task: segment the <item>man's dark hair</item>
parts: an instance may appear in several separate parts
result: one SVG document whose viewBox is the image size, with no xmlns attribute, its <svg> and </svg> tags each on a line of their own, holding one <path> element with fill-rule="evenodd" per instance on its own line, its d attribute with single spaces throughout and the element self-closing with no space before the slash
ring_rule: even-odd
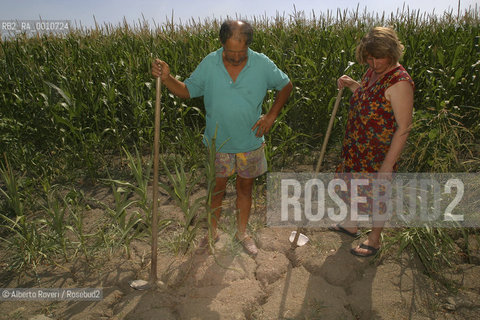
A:
<svg viewBox="0 0 480 320">
<path fill-rule="evenodd" d="M 251 25 L 247 22 L 242 20 L 228 20 L 223 22 L 220 29 L 219 36 L 221 43 L 225 44 L 228 39 L 235 37 L 239 40 L 244 40 L 248 47 L 252 41 L 253 37 L 253 29 Z"/>
</svg>

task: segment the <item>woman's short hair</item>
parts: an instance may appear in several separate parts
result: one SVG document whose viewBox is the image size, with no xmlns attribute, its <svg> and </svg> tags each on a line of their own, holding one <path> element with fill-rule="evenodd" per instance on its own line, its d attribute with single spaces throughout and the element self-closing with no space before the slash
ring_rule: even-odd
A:
<svg viewBox="0 0 480 320">
<path fill-rule="evenodd" d="M 366 64 L 368 56 L 371 56 L 375 58 L 391 58 L 391 62 L 394 63 L 398 62 L 402 58 L 404 47 L 398 38 L 397 34 L 392 28 L 386 27 L 375 27 L 368 32 L 361 40 L 356 49 L 356 59 L 361 64 Z"/>
<path fill-rule="evenodd" d="M 247 22 L 242 20 L 228 20 L 223 22 L 220 29 L 219 36 L 221 43 L 225 44 L 227 40 L 233 37 L 237 37 L 241 40 L 244 40 L 247 46 L 249 46 L 253 39 L 253 29 L 251 25 Z"/>
</svg>

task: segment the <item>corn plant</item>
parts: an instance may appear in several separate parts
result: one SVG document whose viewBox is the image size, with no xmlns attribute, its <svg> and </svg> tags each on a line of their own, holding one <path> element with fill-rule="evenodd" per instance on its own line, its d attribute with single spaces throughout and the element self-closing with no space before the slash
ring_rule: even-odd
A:
<svg viewBox="0 0 480 320">
<path fill-rule="evenodd" d="M 139 202 L 135 200 L 128 200 L 128 194 L 124 188 L 112 185 L 112 189 L 115 201 L 115 209 L 106 208 L 107 211 L 112 219 L 113 225 L 118 234 L 118 244 L 124 247 L 128 257 L 130 257 L 130 251 L 129 249 L 130 243 L 138 234 L 138 226 L 142 219 L 141 215 L 137 210 L 129 213 L 126 210 L 131 206 Z"/>
<path fill-rule="evenodd" d="M 139 221 L 149 229 L 151 218 L 151 208 L 152 204 L 148 197 L 148 186 L 150 180 L 152 165 L 151 159 L 144 168 L 142 157 L 136 147 L 136 153 L 134 157 L 127 149 L 123 148 L 123 151 L 127 158 L 127 163 L 130 170 L 130 173 L 135 182 L 134 183 L 115 179 L 104 179 L 104 181 L 111 184 L 115 199 L 116 207 L 115 211 L 119 218 L 124 218 L 122 212 L 123 212 L 122 207 L 126 208 L 134 204 L 138 204 L 143 212 L 143 216 Z M 129 193 L 133 193 L 137 196 L 137 200 L 126 201 Z M 126 224 L 120 221 L 121 226 Z"/>
<path fill-rule="evenodd" d="M 44 232 L 45 226 L 40 219 L 36 218 L 29 219 L 25 213 L 24 196 L 21 190 L 21 183 L 9 165 L 7 158 L 5 157 L 6 166 L 2 166 L 0 170 L 1 176 L 6 186 L 6 190 L 0 189 L 1 194 L 5 197 L 7 214 L 0 213 L 1 227 L 6 230 L 6 234 L 0 238 L 12 249 L 12 253 L 10 267 L 13 270 L 25 269 L 31 266 L 35 272 L 38 265 L 48 254 Z"/>
<path fill-rule="evenodd" d="M 149 206 L 147 194 L 147 189 L 149 182 L 151 173 L 152 165 L 152 160 L 149 161 L 145 167 L 143 167 L 142 158 L 137 148 L 135 148 L 136 155 L 135 157 L 129 152 L 124 148 L 124 152 L 127 157 L 129 169 L 135 180 L 136 184 L 125 184 L 137 194 L 139 198 L 139 204 L 147 213 L 147 209 Z M 146 216 L 147 220 L 151 217 Z"/>
<path fill-rule="evenodd" d="M 184 165 L 182 159 L 177 159 L 174 164 L 174 172 L 172 173 L 169 169 L 165 159 L 162 159 L 162 164 L 168 179 L 168 183 L 160 183 L 161 188 L 165 190 L 181 210 L 184 217 L 177 222 L 181 229 L 181 233 L 176 240 L 176 251 L 183 252 L 187 252 L 194 240 L 198 229 L 200 225 L 198 223 L 202 218 L 200 211 L 204 197 L 200 197 L 196 199 L 192 199 L 193 194 L 198 185 L 199 182 L 202 177 L 193 170 L 190 173 L 190 177 L 188 177 L 184 169 Z"/>
<path fill-rule="evenodd" d="M 153 203 L 148 197 L 148 186 L 150 182 L 152 163 L 151 159 L 145 167 L 142 158 L 137 148 L 135 148 L 136 154 L 132 155 L 129 151 L 124 148 L 122 148 L 127 158 L 127 162 L 131 175 L 135 183 L 113 179 L 103 179 L 108 183 L 110 183 L 116 206 L 112 209 L 105 205 L 104 206 L 112 219 L 112 221 L 119 238 L 116 243 L 123 245 L 128 256 L 130 256 L 129 246 L 131 241 L 140 235 L 143 229 L 150 234 L 151 228 L 152 209 Z M 169 219 L 159 219 L 159 231 L 167 227 L 172 221 Z M 133 206 L 139 206 L 142 212 L 126 210 Z M 132 193 L 136 195 L 136 199 L 128 199 Z"/>
<path fill-rule="evenodd" d="M 47 214 L 46 217 L 42 221 L 49 227 L 50 231 L 48 235 L 51 239 L 51 241 L 57 245 L 60 249 L 60 251 L 66 263 L 69 261 L 69 257 L 68 252 L 70 245 L 70 241 L 66 235 L 68 228 L 68 223 L 66 220 L 68 213 L 70 205 L 68 199 L 68 194 L 60 200 L 55 192 L 52 191 L 47 194 L 47 204 L 44 208 L 44 210 Z"/>
<path fill-rule="evenodd" d="M 93 251 L 96 248 L 89 246 L 88 240 L 93 237 L 97 234 L 93 233 L 87 234 L 84 229 L 84 218 L 85 212 L 82 207 L 80 203 L 80 199 L 84 194 L 74 189 L 69 192 L 66 198 L 66 203 L 70 210 L 71 222 L 67 224 L 66 228 L 72 232 L 75 237 L 76 237 L 77 241 L 71 241 L 74 250 L 73 257 L 77 257 L 80 250 L 87 263 L 91 263 Z"/>
<path fill-rule="evenodd" d="M 447 229 L 437 228 L 432 228 L 428 226 L 418 228 L 414 228 L 402 229 L 390 236 L 384 238 L 384 250 L 385 252 L 396 247 L 398 254 L 406 250 L 410 250 L 418 256 L 427 273 L 434 276 L 441 276 L 441 271 L 443 266 L 451 266 L 454 252 L 454 240 Z"/>
<path fill-rule="evenodd" d="M 204 206 L 206 214 L 208 226 L 208 231 L 209 247 L 211 252 L 215 251 L 214 250 L 214 244 L 215 240 L 213 237 L 212 220 L 217 218 L 213 215 L 213 211 L 211 207 L 212 198 L 214 194 L 214 192 L 216 181 L 216 170 L 215 166 L 216 154 L 217 150 L 216 145 L 217 127 L 213 138 L 211 142 L 207 148 L 207 157 L 204 163 L 204 167 L 206 186 L 206 197 L 204 202 Z"/>
<path fill-rule="evenodd" d="M 1 194 L 5 197 L 5 208 L 6 212 L 8 212 L 7 216 L 24 217 L 24 211 L 23 196 L 21 192 L 21 180 L 14 173 L 12 169 L 9 165 L 8 161 L 5 154 L 5 165 L 2 164 L 0 171 L 1 177 L 5 185 L 6 190 L 0 189 Z"/>
<path fill-rule="evenodd" d="M 36 219 L 27 220 L 26 216 L 18 216 L 14 219 L 8 217 L 0 213 L 0 218 L 2 221 L 1 227 L 7 230 L 9 233 L 7 237 L 1 237 L 0 239 L 6 243 L 11 250 L 11 254 L 9 266 L 10 270 L 21 270 L 26 271 L 30 266 L 35 274 L 39 264 L 49 256 L 49 248 L 46 237 L 46 225 L 42 223 L 42 220 Z"/>
<path fill-rule="evenodd" d="M 420 110 L 416 114 L 411 136 L 409 139 L 413 145 L 421 145 L 423 148 L 414 148 L 405 159 L 405 166 L 411 170 L 422 171 L 444 172 L 455 171 L 463 171 L 468 168 L 463 167 L 462 159 L 473 157 L 472 148 L 472 144 L 474 140 L 474 135 L 469 129 L 465 127 L 463 117 L 457 112 L 446 109 L 443 103 L 443 108 L 439 110 L 437 114 L 434 114 Z"/>
<path fill-rule="evenodd" d="M 285 167 L 288 161 L 295 161 L 295 157 L 301 155 L 306 147 L 305 143 L 300 142 L 301 139 L 307 136 L 307 135 L 294 130 L 286 123 L 286 118 L 291 109 L 295 105 L 289 105 L 282 109 L 271 129 L 271 134 L 267 134 L 265 138 L 266 144 L 265 153 L 269 169 L 276 167 Z M 271 92 L 269 94 L 269 98 L 264 106 L 264 112 L 268 113 L 273 104 L 274 98 Z"/>
</svg>

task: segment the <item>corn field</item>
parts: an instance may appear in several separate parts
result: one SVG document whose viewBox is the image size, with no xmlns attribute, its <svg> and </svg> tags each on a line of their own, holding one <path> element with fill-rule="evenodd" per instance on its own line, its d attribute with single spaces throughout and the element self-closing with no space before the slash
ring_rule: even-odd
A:
<svg viewBox="0 0 480 320">
<path fill-rule="evenodd" d="M 49 190 L 52 185 L 85 176 L 94 179 L 107 178 L 111 161 L 137 148 L 142 155 L 150 155 L 152 151 L 155 82 L 150 73 L 151 60 L 159 56 L 170 65 L 172 73 L 182 80 L 186 79 L 205 55 L 219 47 L 218 32 L 221 21 L 209 20 L 198 22 L 193 20 L 183 25 L 165 24 L 153 27 L 144 21 L 136 25 L 105 25 L 83 30 L 75 30 L 63 37 L 44 36 L 29 38 L 22 36 L 0 42 L 0 138 L 2 207 L 12 211 L 2 216 L 8 221 L 14 216 L 25 217 L 26 190 Z M 319 151 L 337 92 L 336 79 L 344 73 L 359 80 L 366 69 L 355 61 L 355 48 L 358 40 L 373 26 L 386 25 L 394 27 L 406 48 L 401 62 L 416 82 L 414 123 L 400 167 L 402 171 L 419 172 L 478 171 L 480 167 L 480 19 L 478 6 L 462 13 L 445 13 L 439 16 L 408 10 L 382 16 L 361 12 L 336 12 L 307 18 L 304 12 L 272 18 L 252 19 L 255 31 L 251 49 L 268 55 L 290 78 L 295 88 L 267 138 L 267 154 L 271 172 L 298 163 L 313 163 L 312 153 Z M 164 89 L 162 103 L 161 138 L 161 153 L 182 157 L 186 169 L 205 161 L 206 153 L 201 139 L 205 123 L 205 110 L 201 99 L 183 100 L 174 97 Z M 62 219 L 65 209 L 75 219 L 78 206 L 75 195 L 55 196 L 51 193 L 45 204 L 53 219 Z M 330 141 L 330 152 L 341 142 L 350 94 L 345 93 Z M 122 210 L 116 212 L 122 221 L 123 238 L 140 220 L 127 221 Z M 42 231 L 20 220 L 26 234 Z M 40 244 L 32 240 L 31 254 L 41 255 Z M 274 95 L 271 91 L 264 102 L 265 111 L 272 105 Z M 77 230 L 80 253 L 83 241 L 73 219 L 71 230 Z M 57 232 L 60 238 L 68 231 L 59 226 Z M 22 183 L 21 188 L 16 185 L 15 177 Z M 119 203 L 124 200 L 117 193 Z M 57 207 L 59 200 L 64 208 Z"/>
<path fill-rule="evenodd" d="M 219 20 L 177 26 L 167 24 L 152 29 L 146 22 L 139 26 L 105 26 L 83 31 L 75 31 L 62 38 L 47 37 L 29 38 L 18 37 L 1 43 L 0 58 L 0 113 L 0 149 L 13 167 L 32 176 L 61 175 L 70 170 L 81 169 L 92 175 L 105 166 L 109 155 L 121 153 L 121 147 L 130 148 L 135 145 L 142 149 L 150 148 L 153 140 L 153 111 L 154 81 L 150 74 L 151 58 L 160 57 L 170 64 L 172 72 L 182 79 L 187 78 L 204 56 L 219 47 L 218 34 Z M 328 121 L 332 99 L 336 94 L 335 80 L 345 72 L 358 80 L 366 69 L 354 61 L 355 42 L 373 25 L 391 25 L 396 29 L 406 48 L 402 62 L 416 82 L 415 103 L 415 127 L 410 139 L 410 155 L 403 164 L 404 170 L 431 171 L 468 170 L 478 166 L 478 148 L 474 145 L 479 135 L 479 110 L 480 33 L 478 9 L 458 15 L 430 16 L 416 11 L 381 17 L 357 13 L 338 12 L 336 16 L 328 15 L 306 19 L 304 13 L 254 21 L 255 33 L 252 49 L 265 53 L 291 78 L 295 88 L 269 139 L 273 170 L 286 163 L 282 157 L 301 156 L 318 149 Z M 201 137 L 204 124 L 204 109 L 201 99 L 184 101 L 173 97 L 164 90 L 161 142 L 163 152 L 179 153 L 194 162 L 202 152 Z M 341 139 L 346 108 L 342 108 L 332 141 Z M 266 99 L 265 108 L 269 107 L 270 99 Z M 350 97 L 344 96 L 345 105 Z"/>
</svg>

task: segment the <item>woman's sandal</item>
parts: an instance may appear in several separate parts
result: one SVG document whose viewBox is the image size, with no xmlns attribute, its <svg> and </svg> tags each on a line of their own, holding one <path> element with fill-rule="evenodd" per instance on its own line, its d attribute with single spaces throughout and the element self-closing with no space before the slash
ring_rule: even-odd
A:
<svg viewBox="0 0 480 320">
<path fill-rule="evenodd" d="M 351 254 L 352 254 L 359 257 L 368 257 L 376 255 L 380 248 L 376 248 L 367 245 L 363 243 L 358 246 L 358 247 L 362 249 L 364 249 L 369 251 L 371 252 L 365 253 L 361 253 L 357 251 L 353 248 L 350 250 Z"/>
<path fill-rule="evenodd" d="M 343 233 L 351 237 L 355 238 L 359 238 L 361 235 L 361 233 L 357 231 L 357 232 L 354 233 L 347 230 L 339 224 L 335 225 L 337 226 L 332 226 L 328 227 L 328 230 L 336 232 Z"/>
</svg>

